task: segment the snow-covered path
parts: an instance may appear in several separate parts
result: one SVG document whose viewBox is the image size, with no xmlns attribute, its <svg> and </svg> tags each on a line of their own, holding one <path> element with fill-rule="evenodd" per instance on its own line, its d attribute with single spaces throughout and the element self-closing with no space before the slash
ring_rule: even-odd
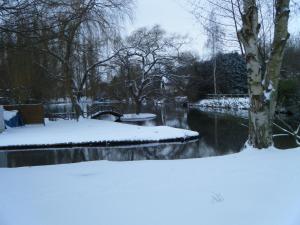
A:
<svg viewBox="0 0 300 225">
<path fill-rule="evenodd" d="M 81 119 L 79 122 L 73 121 L 60 120 L 56 122 L 47 122 L 46 125 L 33 125 L 9 129 L 0 134 L 0 146 L 41 145 L 73 144 L 105 142 L 155 142 L 173 139 L 182 139 L 197 138 L 199 134 L 193 131 L 163 126 L 146 127 L 119 123 L 109 121 L 85 119 Z"/>
<path fill-rule="evenodd" d="M 247 150 L 237 154 L 219 157 L 173 161 L 108 162 L 104 161 L 62 165 L 9 169 L 0 169 L 0 225 L 7 225 L 137 225 L 231 225 L 300 225 L 300 149 L 295 150 L 283 151 L 276 150 L 260 151 Z"/>
</svg>

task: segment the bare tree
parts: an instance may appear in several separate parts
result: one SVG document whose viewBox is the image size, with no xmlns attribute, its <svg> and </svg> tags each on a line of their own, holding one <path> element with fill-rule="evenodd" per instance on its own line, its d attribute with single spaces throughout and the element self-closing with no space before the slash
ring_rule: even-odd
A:
<svg viewBox="0 0 300 225">
<path fill-rule="evenodd" d="M 280 71 L 285 46 L 289 36 L 287 29 L 288 25 L 290 10 L 289 8 L 290 0 L 268 0 L 264 1 L 258 0 L 217 0 L 213 1 L 209 0 L 193 0 L 194 11 L 193 12 L 200 21 L 209 20 L 207 9 L 211 7 L 217 7 L 219 11 L 215 14 L 222 19 L 221 25 L 225 28 L 226 34 L 225 42 L 231 43 L 232 39 L 238 43 L 240 47 L 240 52 L 245 54 L 247 65 L 248 81 L 251 106 L 250 115 L 250 132 L 249 143 L 257 148 L 266 148 L 273 143 L 272 136 L 272 128 L 276 105 L 277 105 L 277 96 Z M 292 4 L 297 8 L 297 4 L 292 0 Z M 235 35 L 230 36 L 230 33 Z"/>
<path fill-rule="evenodd" d="M 279 116 L 277 118 L 279 122 L 273 122 L 274 126 L 278 128 L 282 133 L 278 134 L 274 134 L 273 137 L 290 136 L 292 136 L 294 138 L 295 142 L 299 147 L 300 145 L 300 124 L 294 128 L 293 126 L 292 126 Z M 279 123 L 280 121 L 280 125 Z"/>
<path fill-rule="evenodd" d="M 161 91 L 163 82 L 167 79 L 172 80 L 172 75 L 167 68 L 178 56 L 178 53 L 184 41 L 180 38 L 175 36 L 168 37 L 162 29 L 158 26 L 154 26 L 152 29 L 142 28 L 135 31 L 127 38 L 125 43 L 126 49 L 119 54 L 119 60 L 122 68 L 122 72 L 126 76 L 128 89 L 136 105 L 136 112 L 137 114 L 141 112 L 141 107 L 143 100 L 144 100 L 151 95 L 156 94 Z"/>
<path fill-rule="evenodd" d="M 209 49 L 211 49 L 211 51 L 213 62 L 213 69 L 214 89 L 214 94 L 217 94 L 217 83 L 216 79 L 217 57 L 216 57 L 218 53 L 222 51 L 222 46 L 224 43 L 223 39 L 224 35 L 224 34 L 223 30 L 221 26 L 218 22 L 215 14 L 215 10 L 211 10 L 210 14 L 209 15 L 209 19 L 204 27 L 207 33 L 208 39 L 206 44 Z"/>
<path fill-rule="evenodd" d="M 238 34 L 243 25 L 243 0 L 189 0 L 191 8 L 191 12 L 199 22 L 201 24 L 204 26 L 211 21 L 220 25 L 222 28 L 225 34 L 223 38 L 225 48 L 230 51 L 235 50 L 239 50 L 242 55 L 244 55 L 244 48 L 242 43 Z M 258 35 L 259 49 L 259 54 L 263 61 L 269 53 L 271 49 L 271 46 L 274 34 L 275 5 L 276 0 L 257 0 L 258 12 L 258 22 L 261 27 L 260 31 Z M 297 5 L 296 1 L 292 1 L 293 8 L 293 12 L 297 12 Z M 211 9 L 215 9 L 215 19 L 210 18 Z M 296 16 L 296 13 L 292 14 Z"/>
<path fill-rule="evenodd" d="M 53 32 L 57 38 L 54 39 L 51 44 L 46 46 L 46 49 L 41 49 L 57 59 L 60 64 L 62 78 L 67 91 L 67 94 L 71 101 L 77 118 L 82 114 L 80 106 L 78 102 L 81 96 L 82 90 L 86 83 L 88 75 L 90 74 L 91 70 L 100 66 L 104 63 L 110 60 L 113 56 L 104 56 L 105 58 L 94 63 L 83 71 L 81 76 L 77 74 L 74 67 L 74 63 L 76 60 L 75 52 L 81 44 L 84 37 L 88 36 L 95 36 L 110 43 L 117 34 L 119 21 L 127 14 L 130 13 L 131 1 L 129 0 L 124 1 L 118 0 L 106 0 L 100 2 L 96 0 L 82 0 L 66 2 L 67 1 L 59 1 L 49 0 L 44 2 L 47 12 L 54 16 L 51 17 L 52 24 L 55 24 L 55 28 Z M 82 77 L 80 84 L 76 83 L 76 77 Z M 58 49 L 58 51 L 53 51 L 53 45 L 55 50 Z"/>
<path fill-rule="evenodd" d="M 242 55 L 244 51 L 242 45 L 237 35 L 238 31 L 241 27 L 241 11 L 240 0 L 189 0 L 191 8 L 191 12 L 197 20 L 204 28 L 206 30 L 208 24 L 214 24 L 222 29 L 222 36 L 223 44 L 227 49 L 240 50 Z M 212 11 L 214 12 L 212 17 Z"/>
<path fill-rule="evenodd" d="M 57 83 L 56 87 L 61 86 L 65 93 L 70 99 L 77 117 L 82 113 L 78 101 L 83 94 L 83 89 L 87 87 L 87 82 L 92 75 L 95 79 L 102 74 L 99 68 L 104 66 L 116 55 L 116 51 L 112 49 L 115 38 L 119 36 L 120 25 L 126 18 L 130 17 L 133 4 L 133 0 L 77 0 L 73 1 L 55 0 L 21 0 L 19 1 L 0 1 L 0 22 L 1 46 L 1 55 L 0 70 L 5 71 L 6 82 L 19 83 L 11 87 L 17 86 L 18 89 L 26 91 L 26 96 L 19 91 L 12 90 L 19 98 L 22 94 L 25 99 L 29 99 L 32 94 L 30 88 L 23 88 L 25 80 L 35 79 L 41 70 L 50 79 Z M 87 51 L 93 51 L 95 58 L 91 57 L 89 52 L 89 60 L 84 60 Z M 93 40 L 92 49 L 86 45 L 86 39 Z M 31 79 L 24 79 L 25 75 L 24 67 L 26 67 L 26 74 Z M 22 62 L 26 61 L 25 65 L 21 63 L 17 66 L 18 59 Z M 10 70 L 16 71 L 14 74 Z M 20 75 L 22 70 L 23 76 Z M 27 87 L 31 85 L 26 84 Z"/>
<path fill-rule="evenodd" d="M 289 0 L 277 0 L 275 6 L 274 35 L 270 55 L 266 64 L 266 69 L 263 74 L 262 63 L 259 54 L 258 35 L 262 26 L 259 23 L 259 6 L 255 0 L 243 0 L 243 26 L 239 33 L 239 37 L 243 44 L 245 50 L 249 88 L 250 101 L 249 136 L 249 144 L 259 149 L 268 147 L 273 144 L 272 133 L 272 128 L 277 100 L 278 87 L 280 72 L 285 46 L 289 36 L 288 29 L 289 11 Z"/>
</svg>

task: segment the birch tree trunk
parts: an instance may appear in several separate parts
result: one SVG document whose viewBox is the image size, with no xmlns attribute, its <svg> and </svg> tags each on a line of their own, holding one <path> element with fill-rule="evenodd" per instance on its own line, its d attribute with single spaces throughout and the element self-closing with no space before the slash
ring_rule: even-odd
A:
<svg viewBox="0 0 300 225">
<path fill-rule="evenodd" d="M 276 10 L 276 15 L 274 23 L 274 39 L 273 39 L 271 52 L 266 64 L 266 69 L 265 74 L 262 74 L 262 63 L 259 58 L 258 40 L 258 36 L 260 29 L 260 25 L 258 21 L 258 8 L 255 0 L 243 0 L 244 14 L 242 15 L 243 25 L 239 35 L 244 47 L 247 66 L 247 71 L 249 90 L 250 103 L 249 122 L 249 144 L 258 149 L 267 148 L 273 144 L 272 131 L 272 126 L 277 102 L 277 98 L 279 78 L 283 55 L 285 46 L 289 36 L 288 30 L 289 8 L 289 0 L 276 0 L 275 6 Z"/>
<path fill-rule="evenodd" d="M 76 118 L 77 122 L 79 118 L 82 114 L 82 110 L 77 98 L 78 94 L 78 88 L 76 87 L 75 80 L 71 64 L 71 57 L 73 53 L 74 47 L 74 42 L 76 35 L 76 33 L 80 27 L 81 21 L 76 22 L 78 23 L 70 23 L 68 29 L 66 29 L 68 35 L 64 35 L 65 51 L 63 63 L 63 71 L 64 77 L 66 82 L 67 92 L 72 104 L 72 109 L 75 113 Z"/>
<path fill-rule="evenodd" d="M 74 79 L 72 72 L 71 65 L 72 43 L 73 45 L 72 41 L 66 43 L 66 52 L 64 58 L 63 68 L 63 72 L 66 83 L 67 92 L 72 104 L 72 111 L 76 112 L 74 113 L 77 121 L 82 114 L 82 111 L 80 105 L 78 101 L 77 96 Z"/>
</svg>

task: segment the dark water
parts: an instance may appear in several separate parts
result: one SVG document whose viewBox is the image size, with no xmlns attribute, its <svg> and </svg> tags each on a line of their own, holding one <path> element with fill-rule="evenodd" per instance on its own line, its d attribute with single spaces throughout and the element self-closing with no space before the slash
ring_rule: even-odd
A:
<svg viewBox="0 0 300 225">
<path fill-rule="evenodd" d="M 248 135 L 246 112 L 205 112 L 195 109 L 187 109 L 170 105 L 165 106 L 144 107 L 144 112 L 151 112 L 157 114 L 157 119 L 148 121 L 134 123 L 143 126 L 165 125 L 198 131 L 200 135 L 200 140 L 186 143 L 161 144 L 138 146 L 114 147 L 109 148 L 105 147 L 97 147 L 53 149 L 30 150 L 16 151 L 4 151 L 0 152 L 0 167 L 14 167 L 44 165 L 72 163 L 97 160 L 123 161 L 142 160 L 167 160 L 197 158 L 230 154 L 239 152 L 243 147 Z M 277 147 L 281 148 L 296 147 L 293 138 L 280 137 L 275 139 L 275 143 Z M 65 105 L 53 105 L 46 109 L 53 112 L 69 111 L 70 107 Z M 129 105 L 122 105 L 122 111 L 128 113 L 133 111 L 133 107 Z M 102 119 L 116 120 L 114 117 L 107 116 Z"/>
</svg>

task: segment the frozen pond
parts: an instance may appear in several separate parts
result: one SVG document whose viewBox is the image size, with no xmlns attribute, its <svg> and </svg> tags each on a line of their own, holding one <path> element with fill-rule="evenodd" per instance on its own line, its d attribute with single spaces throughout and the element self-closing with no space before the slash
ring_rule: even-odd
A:
<svg viewBox="0 0 300 225">
<path fill-rule="evenodd" d="M 107 147 L 52 149 L 29 150 L 19 151 L 4 151 L 0 152 L 0 167 L 15 167 L 72 163 L 86 161 L 101 160 L 120 161 L 143 160 L 167 160 L 197 158 L 237 153 L 241 150 L 248 136 L 247 120 L 246 116 L 248 112 L 204 112 L 197 109 L 187 109 L 170 105 L 145 107 L 143 112 L 154 113 L 158 116 L 154 120 L 150 120 L 143 122 L 135 122 L 136 124 L 144 126 L 165 125 L 198 131 L 201 138 L 197 141 L 186 143 L 161 144 L 137 146 L 115 147 L 107 148 Z M 295 145 L 293 138 L 280 137 L 275 140 L 276 147 L 283 148 L 294 147 Z M 69 110 L 69 106 L 62 104 L 60 105 L 53 105 L 46 109 L 55 112 L 61 112 Z M 125 113 L 133 113 L 133 107 L 129 105 L 122 105 L 122 111 Z M 115 120 L 116 118 L 104 115 L 103 119 Z"/>
</svg>

